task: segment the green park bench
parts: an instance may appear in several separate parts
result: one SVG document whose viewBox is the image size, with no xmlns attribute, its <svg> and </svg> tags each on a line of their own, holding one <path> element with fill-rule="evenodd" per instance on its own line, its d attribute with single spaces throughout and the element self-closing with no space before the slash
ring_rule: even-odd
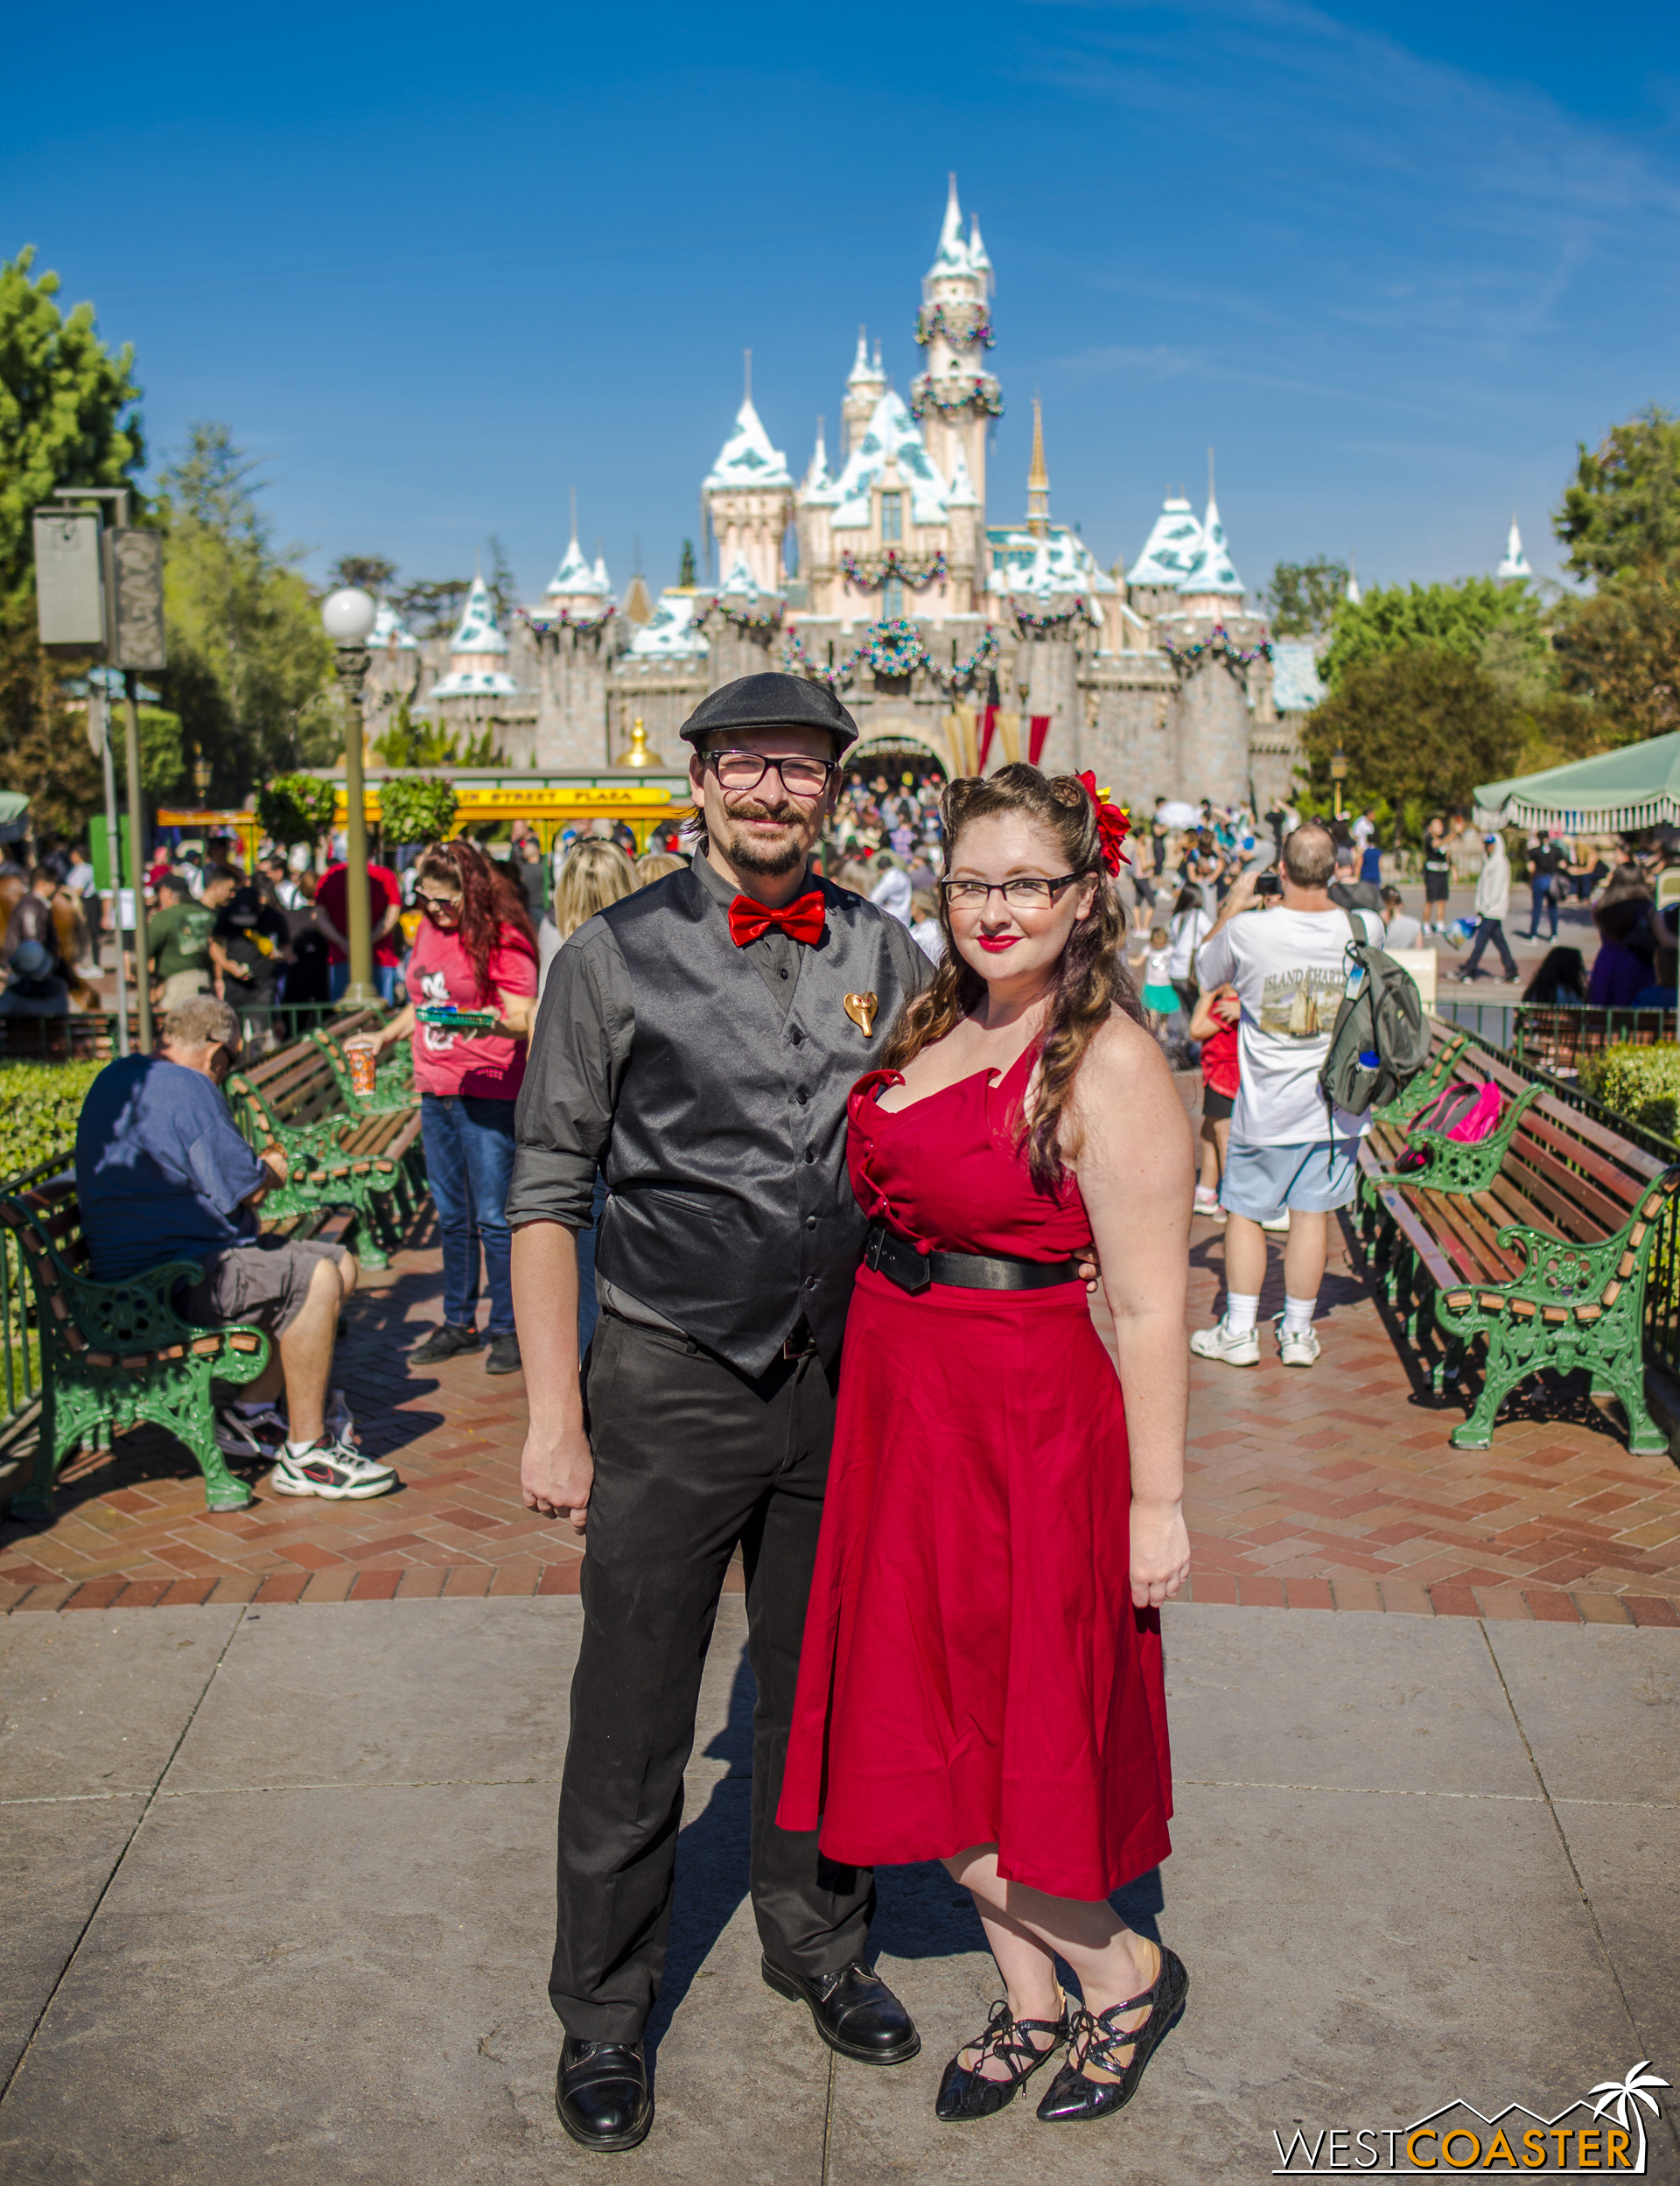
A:
<svg viewBox="0 0 1680 2186">
<path fill-rule="evenodd" d="M 1594 1394 L 1617 1397 L 1626 1415 L 1630 1450 L 1640 1454 L 1666 1452 L 1669 1441 L 1648 1413 L 1644 1395 L 1645 1291 L 1653 1253 L 1680 1181 L 1680 1167 L 1670 1166 L 1510 1066 L 1494 1051 L 1463 1044 L 1450 1066 L 1454 1080 L 1497 1082 L 1508 1102 L 1497 1132 L 1474 1147 L 1406 1129 L 1391 1109 L 1381 1113 L 1361 1144 L 1359 1229 L 1370 1261 L 1410 1342 L 1423 1350 L 1425 1335 L 1438 1329 L 1446 1340 L 1430 1377 L 1437 1392 L 1458 1378 L 1473 1344 L 1485 1344 L 1481 1391 L 1467 1419 L 1450 1436 L 1458 1448 L 1486 1448 L 1501 1405 L 1518 1385 L 1545 1370 L 1587 1370 Z M 1427 1169 L 1396 1174 L 1398 1154 L 1419 1145 L 1432 1151 Z"/>
<path fill-rule="evenodd" d="M 41 1409 L 32 1475 L 10 1498 L 10 1515 L 15 1520 L 46 1523 L 53 1515 L 55 1480 L 66 1460 L 84 1448 L 107 1449 L 116 1434 L 145 1421 L 175 1434 L 196 1460 L 204 1478 L 206 1507 L 214 1511 L 240 1510 L 253 1500 L 250 1489 L 230 1471 L 214 1435 L 213 1384 L 243 1385 L 257 1381 L 270 1361 L 270 1341 L 258 1328 L 234 1324 L 208 1329 L 185 1321 L 175 1300 L 203 1274 L 194 1261 L 172 1260 L 116 1284 L 96 1281 L 87 1272 L 88 1258 L 73 1178 L 66 1174 L 16 1197 L 0 1198 L 0 1218 L 15 1234 L 30 1272 L 41 1361 Z M 326 1218 L 318 1213 L 311 1219 L 263 1225 L 298 1237 L 318 1233 Z"/>
<path fill-rule="evenodd" d="M 353 1212 L 359 1221 L 355 1249 L 362 1263 L 374 1270 L 388 1266 L 390 1249 L 418 1203 L 424 1175 L 420 1108 L 412 1090 L 402 1105 L 366 1104 L 352 1092 L 341 1092 L 337 1067 L 344 1059 L 335 1042 L 310 1037 L 228 1078 L 227 1093 L 242 1131 L 259 1153 L 272 1146 L 284 1153 L 290 1173 L 288 1183 L 270 1192 L 264 1210 L 276 1218 L 326 1209 Z M 368 1012 L 347 1020 L 351 1030 L 371 1028 L 380 1020 Z"/>
</svg>

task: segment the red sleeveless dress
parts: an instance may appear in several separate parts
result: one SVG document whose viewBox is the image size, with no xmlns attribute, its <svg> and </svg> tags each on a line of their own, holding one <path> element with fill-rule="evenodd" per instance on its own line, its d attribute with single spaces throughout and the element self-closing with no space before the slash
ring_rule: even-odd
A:
<svg viewBox="0 0 1680 2186">
<path fill-rule="evenodd" d="M 984 1292 L 935 1284 L 913 1298 L 878 1272 L 859 1268 L 845 1336 L 836 1429 L 778 1822 L 794 1831 L 820 1827 L 822 1850 L 842 1865 L 910 1864 L 995 1841 L 1001 1874 L 1054 1895 L 1096 1901 L 1159 1862 L 1170 1853 L 1171 1787 L 1158 1612 L 1132 1609 L 1129 1575 L 1129 1460 L 1122 1391 L 1078 1281 L 1031 1292 Z M 1038 1190 L 1015 1144 L 1032 1049 L 998 1083 L 985 1071 L 893 1113 L 878 1104 L 897 1072 L 870 1073 L 850 1097 L 849 1163 L 855 1194 L 870 1217 L 926 1248 L 1046 1260 L 1073 1257 L 1090 1242 L 1089 1223 L 1072 1176 L 1054 1196 Z"/>
</svg>

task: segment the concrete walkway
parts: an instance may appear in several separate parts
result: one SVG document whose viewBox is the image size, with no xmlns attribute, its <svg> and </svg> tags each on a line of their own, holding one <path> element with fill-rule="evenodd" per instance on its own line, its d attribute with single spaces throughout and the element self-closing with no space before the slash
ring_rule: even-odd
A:
<svg viewBox="0 0 1680 2186">
<path fill-rule="evenodd" d="M 937 1867 L 885 1874 L 877 1935 L 884 1967 L 920 2020 L 922 2056 L 891 2073 L 831 2061 L 801 2014 L 762 1987 L 745 1885 L 751 1698 L 739 1599 L 724 1599 L 692 1766 L 668 1976 L 656 2024 L 659 2118 L 652 2140 L 613 2168 L 571 2149 L 551 2109 L 556 2032 L 542 1989 L 551 1915 L 551 1825 L 580 1607 L 573 1598 L 540 1597 L 10 1617 L 0 1627 L 0 1771 L 6 1914 L 0 1945 L 0 2176 L 92 2186 L 545 2182 L 562 2173 L 736 2186 L 909 2182 L 1183 2181 L 1265 2178 L 1278 2163 L 1273 2131 L 1402 2126 L 1459 2096 L 1488 2112 L 1515 2099 L 1548 2115 L 1642 2061 L 1680 2081 L 1680 1634 L 1661 1629 L 1173 1606 L 1166 1619 L 1179 1797 L 1174 1858 L 1129 1895 L 1190 1966 L 1190 2007 L 1123 2118 L 1082 2129 L 1042 2127 L 1021 2102 L 987 2125 L 937 2127 L 930 2103 L 944 2059 L 982 2023 L 995 1983 L 970 1909 Z M 1670 2094 L 1646 2175 L 1680 2181 Z"/>
</svg>

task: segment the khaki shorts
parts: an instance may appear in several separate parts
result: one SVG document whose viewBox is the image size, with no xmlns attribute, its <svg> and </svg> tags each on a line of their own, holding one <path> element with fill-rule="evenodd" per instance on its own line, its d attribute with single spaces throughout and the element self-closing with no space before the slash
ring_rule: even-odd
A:
<svg viewBox="0 0 1680 2186">
<path fill-rule="evenodd" d="M 208 974 L 195 970 L 187 970 L 171 975 L 163 981 L 158 1005 L 165 1011 L 178 1006 L 200 994 L 212 991 Z"/>
<path fill-rule="evenodd" d="M 316 1267 L 325 1258 L 340 1265 L 347 1256 L 345 1246 L 313 1241 L 264 1240 L 231 1248 L 204 1259 L 205 1280 L 186 1293 L 182 1306 L 184 1317 L 200 1326 L 255 1325 L 271 1336 L 282 1335 L 297 1318 L 306 1299 Z"/>
</svg>

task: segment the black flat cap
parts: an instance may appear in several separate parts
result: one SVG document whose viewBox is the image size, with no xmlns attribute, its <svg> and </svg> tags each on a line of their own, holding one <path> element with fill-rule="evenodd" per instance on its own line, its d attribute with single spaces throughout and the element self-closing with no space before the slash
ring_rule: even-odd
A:
<svg viewBox="0 0 1680 2186">
<path fill-rule="evenodd" d="M 826 683 L 783 672 L 764 672 L 739 678 L 706 695 L 678 733 L 693 745 L 705 733 L 718 730 L 807 725 L 829 731 L 837 739 L 837 750 L 843 752 L 858 739 L 858 730 L 853 718 Z"/>
</svg>

